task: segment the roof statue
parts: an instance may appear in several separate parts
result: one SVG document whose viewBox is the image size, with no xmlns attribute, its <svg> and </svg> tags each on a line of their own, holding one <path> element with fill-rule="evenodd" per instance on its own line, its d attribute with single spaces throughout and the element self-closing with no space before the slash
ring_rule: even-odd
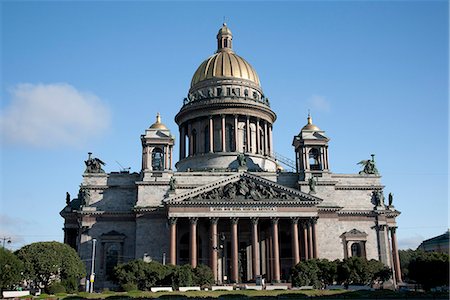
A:
<svg viewBox="0 0 450 300">
<path fill-rule="evenodd" d="M 308 181 L 309 189 L 310 189 L 309 194 L 315 194 L 316 192 L 316 181 L 314 176 L 311 176 Z"/>
<path fill-rule="evenodd" d="M 363 166 L 363 170 L 360 171 L 359 174 L 370 174 L 379 175 L 379 173 L 376 167 L 374 157 L 376 155 L 372 154 L 371 155 L 371 160 L 363 160 L 358 163 L 358 164 Z"/>
<path fill-rule="evenodd" d="M 105 163 L 99 159 L 97 158 L 93 158 L 91 157 L 92 153 L 90 151 L 88 154 L 88 160 L 85 161 L 86 167 L 84 173 L 104 173 L 106 172 L 102 169 L 102 165 L 105 165 Z"/>
<path fill-rule="evenodd" d="M 169 185 L 169 191 L 175 191 L 176 187 L 176 180 L 173 176 L 170 178 Z"/>
<path fill-rule="evenodd" d="M 393 194 L 391 193 L 389 193 L 388 198 L 388 205 L 391 206 L 392 206 L 393 202 Z"/>
</svg>

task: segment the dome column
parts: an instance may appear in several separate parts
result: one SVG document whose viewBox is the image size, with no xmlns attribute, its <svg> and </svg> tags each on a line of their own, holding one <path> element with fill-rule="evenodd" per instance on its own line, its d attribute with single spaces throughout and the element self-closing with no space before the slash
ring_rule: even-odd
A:
<svg viewBox="0 0 450 300">
<path fill-rule="evenodd" d="M 264 121 L 264 155 L 269 155 L 268 150 L 268 136 L 267 121 Z"/>
<path fill-rule="evenodd" d="M 188 152 L 188 156 L 192 156 L 193 155 L 193 151 L 192 134 L 192 125 L 190 122 L 188 125 L 188 148 L 189 146 Z"/>
<path fill-rule="evenodd" d="M 260 136 L 260 120 L 258 117 L 256 120 L 256 153 L 259 154 L 260 154 L 260 145 L 261 141 Z"/>
<path fill-rule="evenodd" d="M 180 160 L 185 158 L 185 129 L 183 125 L 181 125 L 179 129 L 180 135 L 180 149 L 179 158 Z"/>
<path fill-rule="evenodd" d="M 209 119 L 209 152 L 212 153 L 214 152 L 214 132 L 213 134 L 214 128 L 214 124 L 212 116 L 210 116 Z"/>
<path fill-rule="evenodd" d="M 269 125 L 269 156 L 272 156 L 273 148 L 273 142 L 272 131 L 272 127 L 273 126 Z"/>
<path fill-rule="evenodd" d="M 234 143 L 235 147 L 234 151 L 236 152 L 240 152 L 238 150 L 239 141 L 238 128 L 238 115 L 234 115 L 234 136 L 235 140 Z"/>
<path fill-rule="evenodd" d="M 250 152 L 251 139 L 250 136 L 250 118 L 248 115 L 246 118 L 246 142 L 247 140 L 245 152 Z"/>
<path fill-rule="evenodd" d="M 221 129 L 222 127 L 221 136 L 222 152 L 226 152 L 226 144 L 225 133 L 226 135 L 225 128 L 225 115 L 221 115 Z"/>
</svg>

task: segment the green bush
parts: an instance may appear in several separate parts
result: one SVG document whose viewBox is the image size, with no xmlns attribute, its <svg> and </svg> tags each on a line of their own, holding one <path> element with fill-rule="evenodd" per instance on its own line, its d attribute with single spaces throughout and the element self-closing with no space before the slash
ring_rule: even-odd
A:
<svg viewBox="0 0 450 300">
<path fill-rule="evenodd" d="M 319 280 L 319 274 L 320 270 L 317 264 L 317 260 L 308 260 L 306 261 L 302 261 L 292 268 L 291 274 L 292 278 L 292 285 L 297 287 L 304 286 L 314 286 L 314 288 L 320 288 L 321 284 Z"/>
<path fill-rule="evenodd" d="M 199 264 L 194 270 L 194 284 L 202 287 L 207 286 L 214 284 L 214 276 L 213 272 L 210 267 L 207 266 L 203 264 Z"/>
<path fill-rule="evenodd" d="M 181 265 L 183 266 L 178 266 L 175 270 L 175 271 L 173 275 L 172 287 L 177 288 L 181 286 L 192 286 L 194 283 L 194 273 L 192 267 L 189 265 Z"/>
<path fill-rule="evenodd" d="M 61 293 L 66 293 L 66 288 L 64 286 L 61 282 L 54 282 L 49 286 L 48 290 L 50 294 L 55 295 Z"/>
</svg>

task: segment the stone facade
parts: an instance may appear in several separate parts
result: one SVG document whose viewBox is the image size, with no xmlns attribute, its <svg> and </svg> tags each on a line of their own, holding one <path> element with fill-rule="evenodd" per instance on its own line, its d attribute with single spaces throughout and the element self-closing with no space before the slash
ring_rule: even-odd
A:
<svg viewBox="0 0 450 300">
<path fill-rule="evenodd" d="M 263 276 L 273 282 L 288 280 L 290 268 L 298 262 L 313 258 L 342 259 L 353 256 L 379 260 L 395 270 L 396 280 L 401 282 L 395 234 L 396 217 L 400 214 L 391 203 L 385 203 L 381 178 L 376 169 L 374 158 L 361 162 L 365 168 L 358 174 L 334 174 L 329 171 L 328 136 L 313 123 L 309 115 L 307 123 L 293 139 L 295 172 L 284 172 L 279 163 L 292 164 L 277 157 L 273 150 L 272 129 L 276 116 L 262 90 L 256 73 L 246 61 L 234 54 L 231 48 L 232 33 L 224 23 L 217 36 L 219 48 L 214 57 L 214 68 L 208 63 L 202 63 L 194 75 L 190 91 L 175 119 L 179 126 L 180 156 L 174 171 L 172 152 L 175 139 L 158 114 L 156 122 L 149 127 L 141 137 L 142 147 L 142 168 L 139 173 L 121 172 L 105 173 L 101 168 L 101 161 L 89 155 L 78 198 L 67 199 L 67 206 L 60 212 L 64 219 L 65 242 L 75 248 L 90 271 L 93 240 L 96 240 L 95 264 L 96 288 L 109 287 L 112 268 L 119 263 L 135 259 L 153 260 L 165 263 L 197 265 L 201 263 L 211 266 L 217 283 L 254 281 L 257 276 Z M 223 65 L 216 61 L 219 54 Z"/>
</svg>

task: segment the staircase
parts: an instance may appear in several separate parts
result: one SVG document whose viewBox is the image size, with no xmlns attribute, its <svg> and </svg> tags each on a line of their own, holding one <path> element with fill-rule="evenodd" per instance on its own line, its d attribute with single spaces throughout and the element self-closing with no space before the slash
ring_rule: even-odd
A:
<svg viewBox="0 0 450 300">
<path fill-rule="evenodd" d="M 282 164 L 287 167 L 288 170 L 289 168 L 289 171 L 295 171 L 296 169 L 296 165 L 295 161 L 278 153 L 274 152 L 270 154 L 276 161 Z"/>
</svg>

